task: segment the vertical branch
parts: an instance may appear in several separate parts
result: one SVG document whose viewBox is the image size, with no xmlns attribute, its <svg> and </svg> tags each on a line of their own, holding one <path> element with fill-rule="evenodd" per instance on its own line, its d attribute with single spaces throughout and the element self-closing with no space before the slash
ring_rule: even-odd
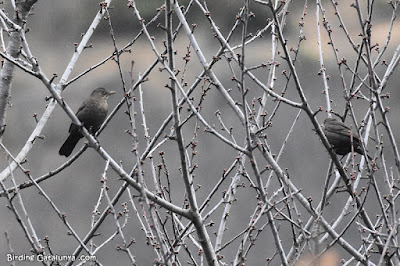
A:
<svg viewBox="0 0 400 266">
<path fill-rule="evenodd" d="M 183 137 L 180 119 L 178 100 L 178 97 L 175 80 L 171 78 L 170 81 L 169 87 L 171 94 L 172 105 L 174 122 L 174 128 L 179 152 L 181 169 L 185 185 L 188 195 L 191 208 L 194 213 L 198 211 L 197 203 L 193 186 L 193 182 L 192 177 L 189 173 L 188 169 L 188 165 L 186 161 L 184 140 Z M 171 2 L 168 0 L 166 0 L 166 11 L 165 18 L 166 28 L 168 63 L 169 67 L 173 72 L 175 68 L 174 63 L 173 44 L 172 37 L 172 17 Z"/>
<path fill-rule="evenodd" d="M 19 57 L 21 49 L 21 31 L 24 31 L 27 18 L 31 9 L 38 0 L 27 0 L 23 1 L 19 1 L 16 7 L 13 22 L 21 28 L 12 30 L 6 51 L 8 55 L 15 59 Z M 13 77 L 15 70 L 15 65 L 11 62 L 6 60 L 0 72 L 0 140 L 4 133 L 6 125 L 5 121 L 6 119 L 6 115 L 7 107 L 9 103 L 9 99 L 11 96 L 11 85 Z"/>
<path fill-rule="evenodd" d="M 247 29 L 249 18 L 249 0 L 245 0 L 243 16 L 242 41 L 242 51 L 239 62 L 240 68 L 241 70 L 239 83 L 241 88 L 242 98 L 242 105 L 245 123 L 246 139 L 247 148 L 248 152 L 249 160 L 257 181 L 258 191 L 260 197 L 264 204 L 268 204 L 265 191 L 259 170 L 257 165 L 257 161 L 253 153 L 252 143 L 250 133 L 249 117 L 247 112 L 246 97 L 247 90 L 245 84 L 245 54 L 247 47 L 245 44 L 247 35 Z M 289 265 L 284 251 L 277 227 L 276 226 L 273 215 L 272 215 L 271 211 L 267 211 L 268 222 L 269 222 L 275 242 L 276 247 L 281 259 L 282 265 Z"/>
<path fill-rule="evenodd" d="M 198 236 L 209 265 L 218 265 L 217 257 L 214 251 L 208 234 L 198 208 L 192 177 L 188 172 L 186 159 L 184 142 L 180 120 L 177 91 L 175 88 L 175 80 L 171 78 L 170 84 L 174 121 L 174 127 L 176 135 L 176 139 L 178 146 L 182 172 L 184 181 L 190 204 L 191 213 L 193 216 L 193 223 L 197 230 Z M 169 69 L 174 70 L 173 52 L 172 31 L 172 17 L 171 0 L 166 0 L 166 12 L 167 46 L 168 59 Z M 175 6 L 178 4 L 174 1 Z"/>
<path fill-rule="evenodd" d="M 320 0 L 317 0 L 316 13 L 316 23 L 318 42 L 317 40 L 319 51 L 319 55 L 320 69 L 319 74 L 322 74 L 323 84 L 324 84 L 324 88 L 326 103 L 326 109 L 328 113 L 328 116 L 330 116 L 331 108 L 329 92 L 329 86 L 327 80 L 326 72 L 326 68 L 324 62 L 322 46 L 321 34 L 320 25 L 320 20 L 319 15 L 321 11 L 323 11 L 320 5 Z M 325 20 L 324 23 L 326 23 Z"/>
</svg>

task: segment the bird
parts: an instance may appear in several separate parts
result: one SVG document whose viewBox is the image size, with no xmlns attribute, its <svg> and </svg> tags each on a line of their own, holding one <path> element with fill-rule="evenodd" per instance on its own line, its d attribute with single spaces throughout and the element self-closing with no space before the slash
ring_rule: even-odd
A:
<svg viewBox="0 0 400 266">
<path fill-rule="evenodd" d="M 351 152 L 351 147 L 353 143 L 353 150 L 359 154 L 364 156 L 364 153 L 361 147 L 361 142 L 359 137 L 357 133 L 352 132 L 350 128 L 342 122 L 334 118 L 326 118 L 324 121 L 324 132 L 329 142 L 333 146 L 333 150 L 339 155 L 345 155 Z M 352 140 L 351 138 L 352 135 Z"/>
<path fill-rule="evenodd" d="M 89 99 L 85 100 L 79 108 L 76 114 L 77 117 L 86 129 L 92 134 L 96 133 L 99 128 L 104 121 L 108 112 L 108 108 L 107 97 L 115 93 L 115 91 L 108 91 L 104 88 L 100 87 L 93 90 L 90 95 Z M 69 135 L 68 137 L 59 150 L 59 154 L 67 157 L 71 154 L 74 148 L 78 142 L 83 136 L 78 125 L 71 123 L 69 130 Z"/>
</svg>

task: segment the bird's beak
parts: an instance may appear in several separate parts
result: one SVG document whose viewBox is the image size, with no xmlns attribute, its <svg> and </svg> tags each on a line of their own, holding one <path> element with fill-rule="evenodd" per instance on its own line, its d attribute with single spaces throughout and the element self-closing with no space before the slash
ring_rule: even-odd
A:
<svg viewBox="0 0 400 266">
<path fill-rule="evenodd" d="M 110 91 L 109 90 L 108 95 L 112 95 L 116 93 L 115 91 Z"/>
</svg>

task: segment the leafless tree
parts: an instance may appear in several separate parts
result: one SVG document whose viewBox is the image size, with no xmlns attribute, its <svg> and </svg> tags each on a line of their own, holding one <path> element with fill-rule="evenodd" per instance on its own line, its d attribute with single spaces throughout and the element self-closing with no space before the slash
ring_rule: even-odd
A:
<svg viewBox="0 0 400 266">
<path fill-rule="evenodd" d="M 400 265 L 397 206 L 399 193 L 400 156 L 397 141 L 396 70 L 400 58 L 398 40 L 394 35 L 399 1 L 380 2 L 371 0 L 333 1 L 292 1 L 242 0 L 240 9 L 231 14 L 215 8 L 215 3 L 196 0 L 185 1 L 167 0 L 146 20 L 137 0 L 128 0 L 124 6 L 114 7 L 111 0 L 100 2 L 96 15 L 79 42 L 75 44 L 73 55 L 63 73 L 48 75 L 32 50 L 26 35 L 32 9 L 37 0 L 13 0 L 10 12 L 0 11 L 2 49 L 0 55 L 4 59 L 0 74 L 0 97 L 1 203 L 9 208 L 1 217 L 14 223 L 25 238 L 16 239 L 7 227 L 0 226 L 8 250 L 2 249 L 0 260 L 15 263 L 21 257 L 9 259 L 10 254 L 33 256 L 38 264 L 80 265 L 84 264 L 107 265 L 118 258 L 118 265 L 144 265 L 150 261 L 156 265 L 339 265 Z M 43 174 L 40 168 L 25 167 L 30 155 L 44 153 L 43 131 L 58 105 L 74 124 L 81 125 L 69 101 L 64 98 L 70 87 L 107 64 L 113 64 L 119 78 L 119 97 L 99 131 L 94 136 L 81 126 L 86 143 L 67 160 Z M 96 183 L 97 202 L 92 202 L 92 213 L 73 218 L 59 207 L 53 188 L 45 184 L 68 172 L 80 176 L 73 163 L 84 160 L 84 153 L 92 149 L 103 159 L 90 167 L 102 172 Z M 7 117 L 13 80 L 33 77 L 41 82 L 41 88 L 51 95 L 42 114 L 33 114 L 36 124 L 15 156 L 5 138 L 11 120 Z M 324 134 L 321 122 L 328 116 L 341 119 L 361 136 L 362 151 L 369 156 L 356 155 L 353 151 L 342 158 L 335 153 Z M 121 45 L 114 21 L 121 12 L 120 7 L 130 11 L 129 20 L 141 26 L 130 30 L 131 40 Z M 56 214 L 67 232 L 54 237 L 51 227 L 37 229 L 48 218 L 39 212 L 41 205 L 30 208 L 31 202 L 46 202 L 45 215 Z M 89 42 L 99 25 L 106 25 L 110 42 L 108 55 Z M 111 153 L 109 149 L 120 141 L 110 125 L 114 120 L 124 127 L 130 143 Z M 89 49 L 98 62 L 71 78 L 79 60 Z M 147 54 L 154 62 L 147 64 L 134 60 L 140 41 L 146 44 Z M 160 88 L 155 95 L 145 96 L 151 80 Z M 149 114 L 162 101 L 169 113 Z M 229 30 L 218 24 L 221 14 L 232 24 Z M 68 191 L 73 197 L 84 198 L 85 191 Z M 27 199 L 26 195 L 33 190 L 40 195 Z M 28 242 L 31 249 L 22 249 L 19 242 Z M 219 1 L 220 6 L 229 5 L 231 1 Z M 32 152 L 40 142 L 41 151 Z M 46 152 L 57 152 L 48 148 Z"/>
</svg>

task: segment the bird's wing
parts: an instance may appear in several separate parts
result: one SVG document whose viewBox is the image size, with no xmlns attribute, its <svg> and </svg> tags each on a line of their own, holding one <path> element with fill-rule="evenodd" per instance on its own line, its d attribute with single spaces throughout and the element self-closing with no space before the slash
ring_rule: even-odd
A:
<svg viewBox="0 0 400 266">
<path fill-rule="evenodd" d="M 346 129 L 342 128 L 341 129 L 337 129 L 329 127 L 330 128 L 325 128 L 325 135 L 330 134 L 330 135 L 340 139 L 340 141 L 350 141 L 351 131 L 351 130 L 346 127 Z M 356 133 L 352 132 L 353 141 L 355 145 L 359 145 L 359 141 L 360 141 L 359 137 Z"/>
<path fill-rule="evenodd" d="M 78 117 L 79 120 L 79 115 L 80 113 L 87 105 L 88 100 L 85 100 L 82 104 L 78 109 L 75 115 Z M 77 126 L 72 122 L 69 129 L 69 132 L 71 132 L 72 128 L 75 126 Z"/>
<path fill-rule="evenodd" d="M 329 130 L 325 129 L 325 132 L 324 132 L 328 139 L 330 143 L 336 145 L 345 143 L 350 141 L 350 135 L 344 133 L 339 131 Z"/>
<path fill-rule="evenodd" d="M 85 100 L 79 108 L 76 113 L 76 115 L 79 119 L 79 114 L 84 108 L 85 106 L 86 108 L 88 100 Z"/>
</svg>

